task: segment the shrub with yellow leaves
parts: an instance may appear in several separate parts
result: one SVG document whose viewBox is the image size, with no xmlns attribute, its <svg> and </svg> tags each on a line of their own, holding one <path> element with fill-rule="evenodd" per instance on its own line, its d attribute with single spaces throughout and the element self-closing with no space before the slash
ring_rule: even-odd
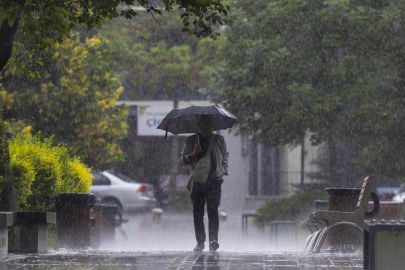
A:
<svg viewBox="0 0 405 270">
<path fill-rule="evenodd" d="M 70 156 L 67 149 L 64 145 L 53 146 L 53 137 L 43 139 L 41 134 L 34 136 L 19 134 L 9 141 L 10 161 L 15 180 L 17 198 L 22 211 L 52 211 L 54 207 L 54 198 L 59 194 L 65 192 L 89 192 L 93 176 L 87 166 L 80 162 L 80 158 Z"/>
</svg>

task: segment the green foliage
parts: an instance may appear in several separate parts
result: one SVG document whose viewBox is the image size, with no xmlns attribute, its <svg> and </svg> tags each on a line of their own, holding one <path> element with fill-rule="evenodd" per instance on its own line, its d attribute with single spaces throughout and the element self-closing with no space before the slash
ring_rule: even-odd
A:
<svg viewBox="0 0 405 270">
<path fill-rule="evenodd" d="M 58 191 L 60 189 L 62 177 L 62 170 L 56 153 L 52 149 L 52 140 L 47 140 L 42 143 L 40 137 L 29 138 L 29 137 L 17 136 L 15 140 L 10 141 L 9 147 L 11 159 L 11 165 L 15 179 L 17 197 L 22 211 L 29 209 L 34 211 L 49 210 Z"/>
<path fill-rule="evenodd" d="M 58 231 L 57 227 L 53 224 L 48 224 L 48 231 L 47 244 L 48 250 L 58 250 L 60 246 L 59 247 L 58 236 Z"/>
<path fill-rule="evenodd" d="M 216 82 L 212 87 L 216 100 L 235 113 L 241 122 L 240 131 L 248 133 L 254 133 L 259 140 L 268 140 L 274 145 L 299 144 L 304 133 L 311 132 L 311 141 L 315 144 L 326 142 L 329 147 L 330 162 L 329 167 L 331 177 L 336 171 L 337 148 L 346 145 L 356 145 L 352 162 L 353 170 L 358 170 L 364 174 L 374 173 L 384 178 L 401 179 L 405 165 L 405 157 L 402 152 L 405 147 L 404 109 L 404 61 L 405 54 L 400 44 L 405 37 L 404 24 L 405 6 L 403 2 L 381 1 L 377 3 L 372 1 L 346 1 L 306 0 L 289 1 L 279 0 L 235 1 L 234 26 L 226 31 L 226 42 L 223 47 Z"/>
<path fill-rule="evenodd" d="M 4 153 L 5 149 L 5 145 L 4 144 L 6 143 L 3 138 L 5 137 L 0 136 L 0 194 L 2 194 L 4 188 L 4 184 L 6 180 L 6 178 L 7 172 L 6 174 L 7 167 L 10 163 L 10 160 L 8 155 Z M 4 122 L 0 122 L 0 134 L 3 134 L 5 131 L 5 124 Z M 0 201 L 1 203 L 1 199 L 0 197 Z"/>
<path fill-rule="evenodd" d="M 11 165 L 15 182 L 17 199 L 21 208 L 27 208 L 27 199 L 33 192 L 31 189 L 33 183 L 35 179 L 35 169 L 33 164 L 28 156 L 22 156 L 26 153 L 15 153 L 15 150 L 13 148 L 13 154 L 11 158 Z"/>
<path fill-rule="evenodd" d="M 269 202 L 264 205 L 257 210 L 258 213 L 265 215 L 266 222 L 276 220 L 286 220 L 299 221 L 307 218 L 309 214 L 315 211 L 314 200 L 326 199 L 326 195 L 313 192 L 307 193 L 298 193 L 290 197 L 286 198 L 276 199 Z"/>
<path fill-rule="evenodd" d="M 231 23 L 227 16 L 231 8 L 219 0 L 200 1 L 188 0 L 165 0 L 158 6 L 147 0 L 101 0 L 89 1 L 85 0 L 75 1 L 24 0 L 14 1 L 1 0 L 0 8 L 0 22 L 11 25 L 19 19 L 19 23 L 16 38 L 16 46 L 28 46 L 33 49 L 28 50 L 29 53 L 39 50 L 43 51 L 50 48 L 56 43 L 62 43 L 66 38 L 70 38 L 73 28 L 79 26 L 91 29 L 120 16 L 130 19 L 137 17 L 138 11 L 134 10 L 134 5 L 139 5 L 144 8 L 145 12 L 153 16 L 162 15 L 164 11 L 171 14 L 175 9 L 179 11 L 179 16 L 183 25 L 183 31 L 191 33 L 199 37 L 216 37 L 220 34 L 212 26 L 217 24 L 222 25 Z M 15 66 L 27 74 L 27 63 L 36 66 L 40 66 L 43 60 L 33 58 L 26 54 L 27 51 L 21 51 L 23 55 L 28 56 L 28 60 Z M 14 57 L 20 63 L 23 57 Z M 31 70 L 28 74 L 36 75 L 35 71 Z M 7 44 L 0 42 L 0 47 Z"/>
<path fill-rule="evenodd" d="M 19 134 L 9 142 L 9 146 L 11 165 L 15 179 L 17 197 L 21 211 L 38 211 L 53 210 L 54 197 L 63 192 L 88 192 L 91 185 L 92 175 L 89 169 L 84 166 L 77 158 L 70 158 L 67 150 L 65 146 L 53 146 L 53 137 L 42 140 L 41 134 L 33 137 Z"/>
<path fill-rule="evenodd" d="M 90 168 L 83 164 L 78 157 L 76 157 L 70 160 L 65 168 L 65 180 L 61 189 L 61 192 L 86 192 L 86 193 L 90 192 L 90 187 L 92 183 L 93 176 L 90 171 Z"/>
<path fill-rule="evenodd" d="M 108 49 L 111 53 L 112 65 L 127 86 L 121 99 L 173 99 L 178 97 L 194 99 L 202 97 L 198 90 L 206 87 L 209 74 L 203 72 L 210 63 L 207 59 L 215 56 L 215 44 L 221 44 L 221 39 L 214 42 L 210 39 L 204 39 L 200 40 L 195 37 L 180 32 L 181 21 L 176 14 L 166 14 L 160 18 L 160 26 L 153 21 L 145 14 L 139 14 L 137 20 L 133 21 L 118 19 L 104 25 L 97 31 L 97 36 L 109 39 Z M 202 51 L 211 44 L 210 50 Z"/>
<path fill-rule="evenodd" d="M 175 191 L 173 195 L 173 200 L 170 205 L 171 206 L 169 207 L 175 211 L 187 211 L 191 209 L 190 199 L 190 195 L 188 191 Z M 167 196 L 168 196 L 168 194 L 164 194 Z"/>
<path fill-rule="evenodd" d="M 5 80 L 5 87 L 11 93 L 16 93 L 11 108 L 6 112 L 10 119 L 10 126 L 16 127 L 16 121 L 23 121 L 28 125 L 21 131 L 35 133 L 40 131 L 46 136 L 54 136 L 55 142 L 66 144 L 70 153 L 80 157 L 87 164 L 100 168 L 109 168 L 122 161 L 124 156 L 119 146 L 120 141 L 126 136 L 127 128 L 126 122 L 127 112 L 125 106 L 115 106 L 116 102 L 123 90 L 119 77 L 112 70 L 109 44 L 108 40 L 95 37 L 81 39 L 80 34 L 73 34 L 70 39 L 48 50 L 53 56 L 53 60 L 49 60 L 46 65 L 40 69 L 42 75 L 42 79 L 30 80 L 21 78 L 10 68 L 6 71 Z"/>
</svg>

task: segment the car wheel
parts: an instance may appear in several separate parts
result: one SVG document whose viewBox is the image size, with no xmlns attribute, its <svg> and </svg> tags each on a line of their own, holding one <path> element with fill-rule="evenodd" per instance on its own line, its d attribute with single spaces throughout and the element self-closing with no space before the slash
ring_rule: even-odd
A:
<svg viewBox="0 0 405 270">
<path fill-rule="evenodd" d="M 120 203 L 117 199 L 113 198 L 104 198 L 102 202 L 104 203 L 102 204 L 111 205 L 116 205 L 121 213 L 122 210 L 122 207 Z"/>
</svg>

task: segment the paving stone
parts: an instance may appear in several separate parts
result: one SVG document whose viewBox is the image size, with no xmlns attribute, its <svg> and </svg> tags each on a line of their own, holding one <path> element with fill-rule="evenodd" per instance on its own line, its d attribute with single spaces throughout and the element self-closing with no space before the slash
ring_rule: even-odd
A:
<svg viewBox="0 0 405 270">
<path fill-rule="evenodd" d="M 243 253 L 221 252 L 213 254 L 206 252 L 199 253 L 189 252 L 116 252 L 89 251 L 80 253 L 66 252 L 62 254 L 54 253 L 39 255 L 20 255 L 10 254 L 10 256 L 1 270 L 35 270 L 39 269 L 50 270 L 164 270 L 172 270 L 189 269 L 196 270 L 242 270 L 246 269 L 253 270 L 281 269 L 322 270 L 326 269 L 331 270 L 337 269 L 354 270 L 362 269 L 362 254 L 321 254 L 276 252 L 272 253 L 265 253 L 261 252 L 251 253 Z"/>
</svg>

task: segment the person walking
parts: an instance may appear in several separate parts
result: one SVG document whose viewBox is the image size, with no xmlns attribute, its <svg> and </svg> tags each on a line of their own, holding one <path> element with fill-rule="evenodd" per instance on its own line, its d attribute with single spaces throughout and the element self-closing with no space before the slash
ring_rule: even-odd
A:
<svg viewBox="0 0 405 270">
<path fill-rule="evenodd" d="M 187 187 L 191 193 L 191 198 L 193 206 L 193 213 L 195 233 L 197 244 L 193 251 L 204 251 L 206 238 L 204 222 L 203 220 L 205 203 L 207 203 L 209 238 L 209 249 L 212 253 L 219 248 L 218 237 L 219 225 L 218 208 L 220 204 L 221 196 L 221 188 L 223 181 L 223 176 L 228 175 L 228 160 L 229 154 L 227 151 L 225 139 L 221 136 L 213 133 L 213 117 L 210 115 L 200 115 L 198 122 L 198 126 L 200 132 L 187 138 L 181 154 L 181 161 L 191 166 L 191 175 Z"/>
</svg>

